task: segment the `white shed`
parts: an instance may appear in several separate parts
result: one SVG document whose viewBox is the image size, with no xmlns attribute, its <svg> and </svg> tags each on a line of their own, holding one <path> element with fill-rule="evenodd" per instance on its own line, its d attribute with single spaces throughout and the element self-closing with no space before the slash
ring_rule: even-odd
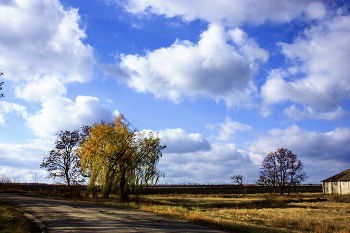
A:
<svg viewBox="0 0 350 233">
<path fill-rule="evenodd" d="M 323 193 L 326 194 L 341 194 L 339 195 L 346 194 L 350 194 L 350 168 L 342 172 L 331 177 L 321 181 L 322 183 Z"/>
</svg>

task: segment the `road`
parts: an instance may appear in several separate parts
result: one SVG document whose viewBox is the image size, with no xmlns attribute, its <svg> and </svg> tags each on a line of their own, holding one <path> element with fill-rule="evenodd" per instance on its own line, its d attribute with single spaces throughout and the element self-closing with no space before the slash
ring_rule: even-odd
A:
<svg viewBox="0 0 350 233">
<path fill-rule="evenodd" d="M 168 218 L 152 213 L 134 210 L 130 210 L 113 207 L 108 207 L 80 202 L 24 196 L 16 194 L 3 194 L 0 194 L 0 201 L 8 203 L 15 206 L 36 219 L 45 232 L 105 232 L 196 232 L 217 233 L 226 231 L 210 228 L 194 224 L 179 220 Z"/>
</svg>

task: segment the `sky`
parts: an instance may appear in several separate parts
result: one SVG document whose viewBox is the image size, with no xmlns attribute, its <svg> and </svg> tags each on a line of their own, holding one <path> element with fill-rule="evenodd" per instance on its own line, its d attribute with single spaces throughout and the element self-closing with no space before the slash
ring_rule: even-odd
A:
<svg viewBox="0 0 350 233">
<path fill-rule="evenodd" d="M 56 134 L 62 130 L 75 130 L 102 120 L 110 122 L 121 112 L 138 130 L 158 132 L 163 144 L 168 145 L 157 165 L 166 176 L 158 181 L 162 184 L 229 184 L 232 175 L 243 175 L 243 183 L 253 184 L 257 181 L 262 161 L 267 154 L 281 148 L 289 148 L 303 162 L 308 178 L 304 183 L 317 183 L 350 167 L 350 3 L 346 1 L 261 0 L 126 0 L 0 0 L 0 69 L 5 73 L 2 77 L 4 98 L 0 98 L 0 176 L 8 176 L 19 182 L 54 182 L 39 165 L 53 148 Z"/>
</svg>

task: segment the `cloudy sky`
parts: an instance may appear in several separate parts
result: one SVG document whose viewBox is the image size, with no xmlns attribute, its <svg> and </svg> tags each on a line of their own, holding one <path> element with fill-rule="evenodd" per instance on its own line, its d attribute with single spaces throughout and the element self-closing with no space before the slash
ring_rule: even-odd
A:
<svg viewBox="0 0 350 233">
<path fill-rule="evenodd" d="M 0 175 L 6 175 L 23 182 L 32 182 L 35 177 L 43 182 L 53 182 L 45 179 L 45 170 L 38 168 L 43 159 L 54 146 L 55 134 L 61 130 L 72 130 L 104 120 L 111 121 L 120 112 L 139 130 L 158 131 L 162 140 L 167 146 L 157 167 L 166 174 L 160 183 L 229 183 L 232 175 L 243 174 L 245 183 L 254 183 L 258 178 L 259 167 L 267 153 L 281 147 L 290 149 L 303 161 L 309 178 L 304 183 L 316 183 L 350 167 L 350 4 L 345 1 L 219 0 L 163 0 L 133 0 L 127 1 L 105 0 L 0 0 L 0 68 L 5 74 L 2 78 L 5 97 L 0 100 Z"/>
</svg>

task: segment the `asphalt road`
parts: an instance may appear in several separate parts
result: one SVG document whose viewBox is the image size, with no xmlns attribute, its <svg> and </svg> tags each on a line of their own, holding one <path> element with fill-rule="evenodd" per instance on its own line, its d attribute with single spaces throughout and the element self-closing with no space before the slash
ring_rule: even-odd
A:
<svg viewBox="0 0 350 233">
<path fill-rule="evenodd" d="M 204 232 L 208 233 L 221 232 L 225 231 L 210 228 L 178 220 L 168 218 L 152 213 L 134 210 L 129 210 L 112 207 L 107 207 L 93 204 L 71 201 L 24 196 L 16 194 L 3 194 L 0 194 L 0 201 L 8 203 L 15 206 L 23 211 L 30 217 L 34 219 L 42 228 L 46 232 L 123 232 Z"/>
</svg>

